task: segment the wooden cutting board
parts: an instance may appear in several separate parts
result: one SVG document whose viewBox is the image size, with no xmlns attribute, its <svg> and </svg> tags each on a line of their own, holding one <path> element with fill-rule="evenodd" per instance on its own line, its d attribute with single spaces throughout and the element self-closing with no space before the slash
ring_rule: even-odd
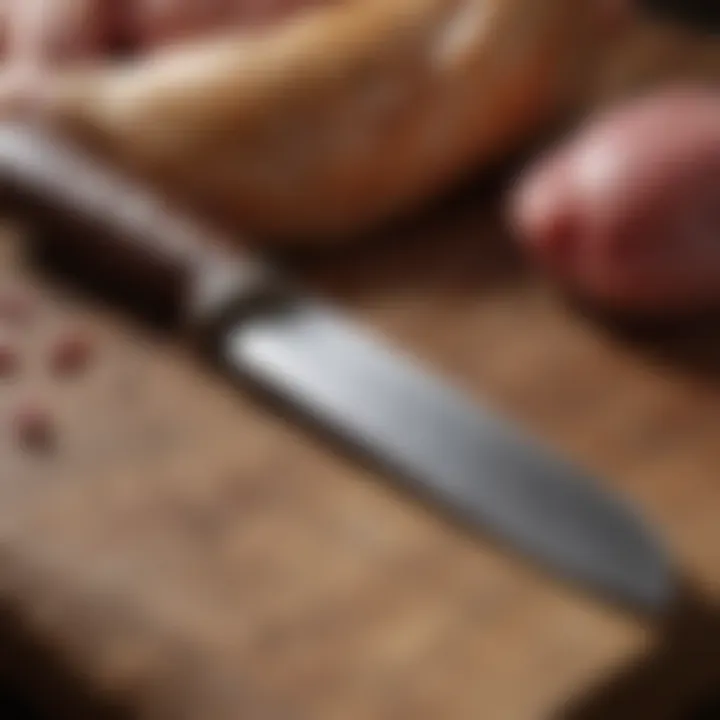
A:
<svg viewBox="0 0 720 720">
<path fill-rule="evenodd" d="M 720 685 L 720 336 L 716 322 L 678 332 L 619 334 L 566 306 L 523 266 L 502 229 L 499 214 L 502 182 L 471 190 L 414 223 L 361 246 L 295 261 L 297 271 L 349 311 L 559 449 L 593 469 L 655 522 L 687 578 L 687 599 L 665 624 L 636 618 L 562 586 L 449 521 L 199 365 L 179 346 L 23 262 L 23 237 L 4 233 L 1 285 L 21 285 L 36 297 L 36 312 L 15 332 L 24 357 L 22 372 L 0 388 L 0 670 L 59 718 L 105 717 L 186 720 L 532 720 L 550 718 L 678 718 Z M 87 372 L 76 378 L 53 378 L 47 355 L 57 334 L 80 324 L 97 339 L 97 355 Z M 45 408 L 55 416 L 56 446 L 45 452 L 23 452 L 16 442 L 13 414 L 27 402 Z"/>
</svg>

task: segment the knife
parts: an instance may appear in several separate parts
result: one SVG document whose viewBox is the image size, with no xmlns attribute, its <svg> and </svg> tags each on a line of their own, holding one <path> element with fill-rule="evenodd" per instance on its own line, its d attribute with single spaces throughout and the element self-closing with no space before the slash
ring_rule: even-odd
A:
<svg viewBox="0 0 720 720">
<path fill-rule="evenodd" d="M 642 518 L 593 479 L 539 445 L 490 408 L 484 408 L 416 362 L 336 311 L 331 305 L 294 285 L 272 268 L 176 212 L 159 197 L 46 132 L 29 126 L 6 124 L 0 127 L 0 186 L 5 201 L 36 226 L 48 230 L 63 256 L 86 262 L 103 282 L 120 282 L 167 311 L 199 340 L 197 347 L 211 354 L 229 373 L 285 402 L 287 407 L 374 462 L 379 469 L 556 576 L 605 599 L 647 613 L 669 608 L 675 591 L 669 558 Z"/>
</svg>

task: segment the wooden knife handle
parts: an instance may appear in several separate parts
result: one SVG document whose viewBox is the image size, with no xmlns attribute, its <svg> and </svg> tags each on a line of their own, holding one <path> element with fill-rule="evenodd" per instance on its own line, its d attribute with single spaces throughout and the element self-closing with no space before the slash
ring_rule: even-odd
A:
<svg viewBox="0 0 720 720">
<path fill-rule="evenodd" d="M 127 284 L 133 292 L 162 307 L 179 322 L 204 330 L 218 323 L 229 308 L 263 297 L 279 286 L 273 273 L 266 267 L 192 220 L 182 217 L 159 196 L 111 170 L 47 131 L 25 125 L 5 124 L 0 126 L 0 194 L 8 209 L 58 244 L 59 252 L 72 256 L 91 268 L 96 280 Z"/>
</svg>

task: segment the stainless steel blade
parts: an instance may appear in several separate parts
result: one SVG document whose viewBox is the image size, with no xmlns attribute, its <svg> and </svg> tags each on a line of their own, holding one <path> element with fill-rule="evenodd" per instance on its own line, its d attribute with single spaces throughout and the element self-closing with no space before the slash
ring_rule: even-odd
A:
<svg viewBox="0 0 720 720">
<path fill-rule="evenodd" d="M 572 581 L 579 582 L 617 602 L 627 603 L 645 610 L 661 610 L 671 601 L 673 585 L 668 559 L 642 520 L 629 508 L 575 468 L 544 451 L 493 412 L 474 405 L 463 393 L 435 379 L 410 358 L 401 356 L 324 305 L 302 300 L 241 319 L 225 338 L 224 356 L 230 366 L 247 378 L 269 389 L 418 489 L 502 541 Z"/>
</svg>

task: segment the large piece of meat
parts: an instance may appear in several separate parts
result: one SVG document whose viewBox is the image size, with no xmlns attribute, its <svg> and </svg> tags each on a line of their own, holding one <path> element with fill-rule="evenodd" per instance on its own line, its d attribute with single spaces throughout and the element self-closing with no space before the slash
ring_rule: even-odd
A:
<svg viewBox="0 0 720 720">
<path fill-rule="evenodd" d="M 158 15 L 138 29 L 130 9 L 113 27 L 125 27 L 136 47 L 164 46 L 125 62 L 109 60 L 99 67 L 68 72 L 53 81 L 47 109 L 61 129 L 134 173 L 249 233 L 288 239 L 327 239 L 354 233 L 411 208 L 469 170 L 497 159 L 537 130 L 571 94 L 595 54 L 595 3 L 564 0 L 352 0 L 299 10 L 275 25 L 249 21 L 252 0 L 238 3 L 203 1 L 195 9 L 206 17 Z M 212 37 L 192 38 L 204 21 L 214 29 Z M 229 13 L 227 25 L 220 29 L 211 12 Z M 277 6 L 278 17 L 291 8 Z"/>
</svg>

